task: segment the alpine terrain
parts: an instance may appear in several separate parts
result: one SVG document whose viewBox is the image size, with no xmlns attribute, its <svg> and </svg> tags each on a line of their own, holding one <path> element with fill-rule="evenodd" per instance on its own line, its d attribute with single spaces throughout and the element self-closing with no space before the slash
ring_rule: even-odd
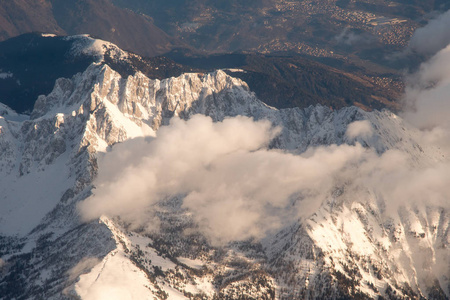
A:
<svg viewBox="0 0 450 300">
<path fill-rule="evenodd" d="M 450 171 L 447 148 L 426 141 L 423 132 L 387 109 L 366 111 L 353 105 L 337 109 L 322 105 L 277 109 L 262 102 L 244 81 L 229 74 L 247 72 L 239 69 L 199 72 L 161 58 L 153 64 L 110 43 L 83 36 L 64 37 L 64 57 L 70 69 L 55 79 L 51 89 L 27 107 L 18 107 L 14 90 L 1 100 L 0 124 L 0 299 L 446 299 L 450 298 L 448 176 Z M 19 71 L 0 70 L 0 81 L 13 79 Z M 55 42 L 58 37 L 42 36 Z"/>
</svg>

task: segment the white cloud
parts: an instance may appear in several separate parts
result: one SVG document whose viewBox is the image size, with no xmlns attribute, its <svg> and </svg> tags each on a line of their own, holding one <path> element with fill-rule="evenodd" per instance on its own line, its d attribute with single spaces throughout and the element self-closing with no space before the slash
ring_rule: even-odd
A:
<svg viewBox="0 0 450 300">
<path fill-rule="evenodd" d="M 443 85 L 435 88 L 420 90 L 408 90 L 408 100 L 412 101 L 412 107 L 404 113 L 404 118 L 419 128 L 424 129 L 432 129 L 438 126 L 443 126 L 448 127 L 450 119 L 449 120 L 450 104 L 450 85 Z"/>
<path fill-rule="evenodd" d="M 450 121 L 449 117 L 450 109 L 450 46 L 447 47 L 438 52 L 435 56 L 421 66 L 420 70 L 416 74 L 410 75 L 404 98 L 406 108 L 403 117 L 419 128 L 426 129 L 442 126 L 450 129 Z"/>
<path fill-rule="evenodd" d="M 322 199 L 328 196 L 334 185 L 334 179 L 339 171 L 362 156 L 367 151 L 359 145 L 353 146 L 331 146 L 312 149 L 301 155 L 293 155 L 282 151 L 265 149 L 269 142 L 280 131 L 267 121 L 255 121 L 245 117 L 227 119 L 219 123 L 213 123 L 209 117 L 197 115 L 188 121 L 174 120 L 170 126 L 161 128 L 156 139 L 146 140 L 136 140 L 118 145 L 100 161 L 99 175 L 96 184 L 95 195 L 79 205 L 80 212 L 88 220 L 104 214 L 113 216 L 118 215 L 131 222 L 149 223 L 147 217 L 152 215 L 152 205 L 169 196 L 184 195 L 183 206 L 193 212 L 194 217 L 202 226 L 209 237 L 217 242 L 260 236 L 269 230 L 276 228 L 292 217 L 306 216 L 312 213 L 320 206 Z M 301 205 L 295 212 L 290 208 L 293 202 L 300 200 Z"/>
<path fill-rule="evenodd" d="M 388 186 L 392 197 L 401 198 L 405 201 L 412 201 L 417 203 L 437 205 L 449 210 L 449 202 L 450 189 L 448 183 L 450 176 L 450 164 L 448 160 L 450 153 L 450 33 L 450 10 L 430 22 L 424 27 L 415 31 L 409 46 L 424 54 L 434 54 L 430 59 L 422 64 L 417 72 L 407 76 L 405 94 L 403 98 L 404 109 L 402 117 L 416 127 L 422 130 L 421 143 L 434 146 L 441 151 L 442 155 L 441 159 L 423 169 L 401 170 L 402 174 L 390 184 L 386 182 L 380 186 Z"/>
<path fill-rule="evenodd" d="M 346 133 L 346 136 L 351 139 L 354 139 L 358 137 L 368 138 L 372 136 L 373 134 L 373 128 L 369 120 L 363 120 L 361 121 L 356 121 L 348 125 Z"/>
<path fill-rule="evenodd" d="M 416 30 L 412 37 L 410 41 L 409 47 L 414 50 L 422 54 L 434 54 L 440 50 L 446 47 L 450 42 L 450 11 L 448 11 L 440 15 L 436 18 L 432 20 L 425 26 Z"/>
<path fill-rule="evenodd" d="M 353 180 L 356 186 L 360 186 L 365 187 L 377 192 L 385 201 L 387 216 L 395 215 L 400 206 L 439 206 L 449 210 L 449 204 L 450 186 L 447 179 L 450 178 L 450 164 L 448 162 L 438 162 L 421 168 L 415 167 L 408 163 L 408 154 L 396 150 L 389 150 L 382 155 L 369 158 L 360 164 Z"/>
</svg>

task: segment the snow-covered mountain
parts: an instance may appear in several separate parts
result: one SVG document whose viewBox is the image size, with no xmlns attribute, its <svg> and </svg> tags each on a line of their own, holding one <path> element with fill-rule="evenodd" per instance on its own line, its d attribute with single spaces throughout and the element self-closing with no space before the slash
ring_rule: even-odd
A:
<svg viewBox="0 0 450 300">
<path fill-rule="evenodd" d="M 247 116 L 257 121 L 268 120 L 279 134 L 269 142 L 267 153 L 282 153 L 291 157 L 312 157 L 317 147 L 328 153 L 340 145 L 354 150 L 364 163 L 373 157 L 385 163 L 384 154 L 400 155 L 404 160 L 393 168 L 413 170 L 447 163 L 446 153 L 437 148 L 421 143 L 421 133 L 387 110 L 367 112 L 355 107 L 334 110 L 321 106 L 278 110 L 260 102 L 243 81 L 231 77 L 221 70 L 209 74 L 189 73 L 161 80 L 149 78 L 139 72 L 124 78 L 104 62 L 94 62 L 85 71 L 70 78 L 58 78 L 51 93 L 38 98 L 30 116 L 20 115 L 5 106 L 0 106 L 0 256 L 0 299 L 335 299 L 350 298 L 421 299 L 446 299 L 450 296 L 449 251 L 449 215 L 446 206 L 435 202 L 400 202 L 393 210 L 391 203 L 398 200 L 384 198 L 386 194 L 373 188 L 370 181 L 353 184 L 353 171 L 364 173 L 362 169 L 339 168 L 335 174 L 343 174 L 332 185 L 332 192 L 308 206 L 316 210 L 299 215 L 254 237 L 241 233 L 244 238 L 216 244 L 203 229 L 195 212 L 184 205 L 185 193 L 169 194 L 152 204 L 153 219 L 160 225 L 147 230 L 147 223 L 135 224 L 125 217 L 106 213 L 88 222 L 80 211 L 80 203 L 99 194 L 101 189 L 95 180 L 102 171 L 100 160 L 122 144 L 157 139 L 161 128 L 170 128 L 173 119 L 190 120 L 199 114 L 208 116 L 215 122 L 222 122 L 230 117 Z M 306 210 L 307 196 L 300 195 L 292 204 L 293 209 Z M 126 156 L 135 154 L 117 152 L 117 163 Z M 371 179 L 381 166 L 369 168 Z M 126 52 L 118 52 L 126 60 Z M 258 147 L 249 152 L 260 152 Z"/>
</svg>

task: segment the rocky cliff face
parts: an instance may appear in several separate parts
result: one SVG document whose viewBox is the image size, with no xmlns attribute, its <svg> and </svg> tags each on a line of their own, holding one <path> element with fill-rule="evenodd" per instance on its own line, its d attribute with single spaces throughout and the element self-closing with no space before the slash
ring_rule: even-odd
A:
<svg viewBox="0 0 450 300">
<path fill-rule="evenodd" d="M 259 101 L 243 81 L 230 77 L 222 71 L 207 74 L 191 73 L 162 80 L 152 80 L 140 73 L 124 78 L 108 66 L 93 63 L 86 71 L 71 78 L 58 79 L 52 92 L 46 96 L 40 96 L 30 117 L 18 115 L 6 107 L 1 108 L 0 128 L 1 204 L 0 226 L 1 230 L 0 293 L 2 299 L 22 298 L 27 299 L 98 299 L 106 291 L 112 291 L 116 282 L 126 286 L 131 293 L 122 297 L 170 299 L 185 298 L 214 299 L 270 299 L 377 298 L 398 299 L 417 298 L 444 299 L 449 296 L 449 273 L 434 271 L 439 264 L 448 264 L 449 212 L 438 206 L 416 207 L 401 207 L 396 214 L 386 218 L 383 200 L 370 189 L 360 191 L 359 195 L 349 195 L 345 185 L 337 186 L 332 196 L 312 215 L 297 221 L 264 238 L 233 242 L 223 246 L 212 246 L 206 237 L 194 229 L 199 226 L 180 204 L 181 196 L 162 199 L 156 217 L 161 225 L 158 231 L 148 232 L 115 218 L 105 216 L 88 223 L 81 221 L 76 204 L 91 195 L 94 190 L 93 181 L 98 171 L 97 157 L 117 144 L 135 138 L 152 136 L 172 118 L 188 119 L 197 114 L 204 114 L 216 121 L 240 115 L 269 120 L 282 131 L 268 146 L 299 154 L 314 146 L 359 143 L 379 154 L 394 148 L 407 154 L 409 164 L 425 164 L 444 159 L 438 149 L 419 144 L 419 134 L 390 111 L 365 112 L 353 106 L 336 111 L 320 106 L 298 109 L 277 110 Z M 346 133 L 349 123 L 368 119 L 374 131 L 373 135 L 350 138 Z"/>
</svg>

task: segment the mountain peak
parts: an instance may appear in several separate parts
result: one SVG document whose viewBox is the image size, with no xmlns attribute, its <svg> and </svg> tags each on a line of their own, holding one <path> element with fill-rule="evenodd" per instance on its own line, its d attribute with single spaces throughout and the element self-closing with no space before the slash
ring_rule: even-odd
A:
<svg viewBox="0 0 450 300">
<path fill-rule="evenodd" d="M 71 55 L 75 57 L 82 56 L 91 56 L 96 58 L 98 62 L 104 62 L 105 56 L 107 54 L 112 58 L 118 60 L 126 60 L 128 57 L 128 53 L 124 51 L 114 44 L 100 39 L 95 39 L 87 34 L 83 35 L 77 35 L 65 37 L 65 40 L 73 42 L 70 52 L 70 56 Z"/>
</svg>

